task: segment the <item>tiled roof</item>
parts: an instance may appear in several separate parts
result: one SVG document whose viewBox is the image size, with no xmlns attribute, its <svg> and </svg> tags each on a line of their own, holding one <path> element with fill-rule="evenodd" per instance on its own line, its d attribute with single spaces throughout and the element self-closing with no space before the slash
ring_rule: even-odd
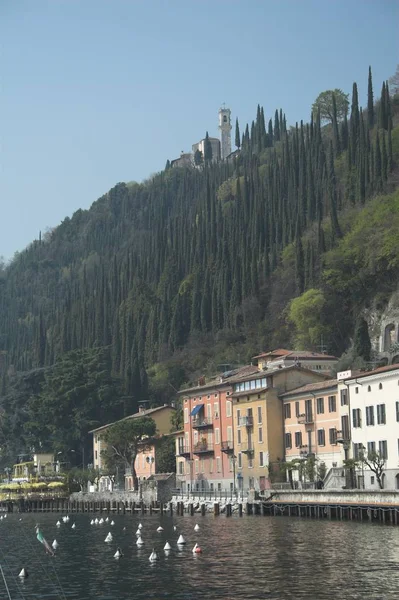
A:
<svg viewBox="0 0 399 600">
<path fill-rule="evenodd" d="M 115 422 L 110 423 L 89 431 L 88 433 L 93 433 L 100 430 L 107 428 L 114 424 L 122 421 L 145 416 L 150 416 L 155 413 L 166 408 L 170 409 L 175 410 L 175 408 L 169 405 L 164 405 L 162 406 L 153 408 L 141 411 L 128 416 Z"/>
<path fill-rule="evenodd" d="M 280 349 L 276 349 L 278 350 L 271 351 L 264 353 L 262 353 L 258 355 L 253 357 L 253 359 L 266 357 L 269 356 L 284 356 L 292 353 L 292 350 Z"/>
<path fill-rule="evenodd" d="M 200 392 L 202 390 L 217 387 L 223 386 L 230 383 L 232 381 L 237 377 L 241 377 L 255 372 L 257 373 L 259 372 L 258 367 L 251 365 L 247 365 L 218 375 L 209 380 L 203 385 L 199 385 L 183 389 L 178 392 L 180 394 L 185 394 L 196 391 Z"/>
<path fill-rule="evenodd" d="M 292 390 L 280 395 L 284 398 L 286 397 L 305 393 L 323 389 L 326 389 L 337 386 L 337 379 L 331 379 L 325 381 L 307 384 L 298 388 Z"/>
<path fill-rule="evenodd" d="M 350 380 L 355 378 L 357 379 L 381 373 L 383 373 L 395 370 L 399 370 L 399 364 L 394 364 L 396 365 L 387 365 L 373 370 L 367 371 L 362 371 L 358 374 L 350 374 L 352 375 L 345 379 L 347 380 L 345 381 Z"/>
<path fill-rule="evenodd" d="M 310 359 L 331 359 L 337 360 L 337 357 L 330 355 L 314 352 L 299 350 L 294 350 L 278 349 L 273 351 L 272 351 L 255 356 L 253 359 L 264 358 L 268 357 L 289 358 L 301 358 L 305 360 Z"/>
</svg>

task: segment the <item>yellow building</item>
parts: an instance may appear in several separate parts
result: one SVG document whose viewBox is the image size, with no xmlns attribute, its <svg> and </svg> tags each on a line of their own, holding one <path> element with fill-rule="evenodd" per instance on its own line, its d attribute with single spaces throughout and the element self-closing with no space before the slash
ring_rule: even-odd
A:
<svg viewBox="0 0 399 600">
<path fill-rule="evenodd" d="M 32 456 L 32 460 L 15 464 L 13 467 L 13 479 L 18 480 L 22 479 L 26 480 L 33 476 L 54 474 L 55 470 L 54 455 L 51 453 L 34 453 Z"/>
<path fill-rule="evenodd" d="M 233 458 L 236 474 L 237 489 L 245 491 L 249 489 L 260 491 L 271 487 L 271 482 L 282 478 L 279 467 L 279 463 L 284 460 L 284 432 L 283 407 L 280 395 L 304 384 L 324 380 L 324 376 L 310 370 L 295 366 L 290 366 L 233 379 L 233 410 L 234 454 Z"/>
<path fill-rule="evenodd" d="M 155 423 L 157 436 L 165 435 L 170 433 L 172 428 L 172 417 L 175 413 L 175 408 L 168 405 L 165 405 L 150 409 L 141 409 L 136 413 L 125 418 L 124 420 L 147 416 L 152 418 Z M 93 434 L 93 462 L 94 468 L 102 469 L 104 466 L 101 453 L 105 448 L 105 443 L 101 438 L 105 431 L 116 423 L 110 423 L 89 432 Z M 136 471 L 141 474 L 144 468 L 149 475 L 155 473 L 154 463 L 155 457 L 152 444 L 151 448 L 144 447 L 142 451 L 139 451 L 135 463 Z M 101 486 L 104 487 L 104 480 Z"/>
</svg>

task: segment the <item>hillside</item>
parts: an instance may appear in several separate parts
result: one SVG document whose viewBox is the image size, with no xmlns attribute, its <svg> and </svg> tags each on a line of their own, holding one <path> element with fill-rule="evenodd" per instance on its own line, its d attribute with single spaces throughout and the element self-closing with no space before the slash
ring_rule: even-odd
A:
<svg viewBox="0 0 399 600">
<path fill-rule="evenodd" d="M 329 353 L 341 355 L 351 344 L 357 316 L 378 296 L 382 306 L 397 285 L 399 272 L 399 214 L 398 171 L 399 155 L 398 96 L 391 98 L 384 82 L 382 99 L 366 112 L 360 108 L 354 83 L 350 116 L 339 122 L 336 113 L 330 125 L 322 126 L 320 117 L 287 130 L 285 117 L 280 109 L 266 124 L 263 108 L 259 107 L 255 121 L 244 130 L 240 155 L 231 162 L 207 163 L 200 168 L 168 168 L 144 183 L 119 183 L 86 211 L 80 210 L 22 252 L 0 273 L 0 352 L 3 452 L 26 451 L 27 445 L 48 444 L 58 448 L 81 448 L 88 427 L 100 421 L 109 409 L 117 416 L 131 412 L 143 398 L 159 404 L 173 397 L 174 389 L 201 373 L 215 370 L 218 364 L 246 362 L 260 350 L 279 346 L 318 349 L 322 339 Z M 98 378 L 106 393 L 98 398 L 102 409 L 97 413 L 92 383 Z M 75 391 L 83 381 L 81 394 L 65 393 L 66 388 Z M 67 415 L 74 415 L 74 425 L 65 426 Z M 58 411 L 57 419 L 47 417 Z M 60 397 L 66 401 L 60 410 Z"/>
</svg>

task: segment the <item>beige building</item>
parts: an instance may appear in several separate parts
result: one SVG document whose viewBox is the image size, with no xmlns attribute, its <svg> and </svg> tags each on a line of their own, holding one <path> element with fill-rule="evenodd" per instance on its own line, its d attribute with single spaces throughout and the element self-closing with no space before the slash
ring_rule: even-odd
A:
<svg viewBox="0 0 399 600">
<path fill-rule="evenodd" d="M 156 425 L 157 436 L 161 435 L 170 434 L 172 427 L 171 417 L 175 414 L 175 408 L 168 405 L 145 410 L 141 409 L 136 413 L 121 420 L 133 419 L 145 416 L 151 417 L 154 421 Z M 93 434 L 93 462 L 94 468 L 103 469 L 104 467 L 101 453 L 105 446 L 101 437 L 109 427 L 116 423 L 110 423 L 89 432 Z M 151 469 L 151 474 L 155 473 L 154 466 L 155 454 L 153 444 L 152 450 L 145 447 L 137 456 L 135 466 L 137 470 L 141 475 L 143 471 L 149 475 Z M 108 486 L 107 482 L 102 481 L 100 487 L 104 488 L 104 485 Z M 143 455 L 145 463 L 143 463 Z M 147 462 L 147 456 L 149 459 Z"/>
<path fill-rule="evenodd" d="M 221 157 L 221 146 L 219 138 L 208 137 L 212 148 L 212 160 L 215 162 L 219 161 Z M 204 158 L 205 153 L 205 138 L 196 143 L 192 147 L 193 156 L 198 149 L 201 153 Z"/>
<path fill-rule="evenodd" d="M 305 351 L 297 351 L 282 349 L 272 351 L 255 356 L 252 360 L 257 363 L 260 370 L 266 370 L 280 367 L 297 366 L 303 367 L 311 370 L 325 374 L 329 374 L 334 367 L 338 360 L 337 357 L 320 353 Z"/>
</svg>

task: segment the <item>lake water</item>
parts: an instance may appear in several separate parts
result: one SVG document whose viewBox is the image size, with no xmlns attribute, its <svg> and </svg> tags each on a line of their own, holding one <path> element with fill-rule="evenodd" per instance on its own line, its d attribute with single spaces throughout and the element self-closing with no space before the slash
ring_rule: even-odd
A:
<svg viewBox="0 0 399 600">
<path fill-rule="evenodd" d="M 71 515 L 68 525 L 63 523 L 59 514 L 10 515 L 0 523 L 0 560 L 12 599 L 69 600 L 163 600 L 242 600 L 280 599 L 310 600 L 349 599 L 396 600 L 399 596 L 399 528 L 370 524 L 308 520 L 285 517 L 246 516 L 242 517 L 175 517 L 114 515 L 115 525 L 90 525 L 91 515 Z M 37 521 L 50 545 L 56 537 L 59 545 L 55 558 L 48 557 L 35 535 L 34 526 Z M 145 544 L 140 550 L 137 546 L 135 532 L 140 521 L 143 525 L 142 536 Z M 177 549 L 176 541 L 181 532 L 188 542 L 182 551 Z M 159 561 L 153 566 L 148 559 L 153 546 L 159 554 Z M 30 576 L 21 582 L 17 576 L 22 566 L 29 570 Z M 9 599 L 0 575 L 0 600 Z M 204 552 L 193 557 L 192 550 L 197 541 Z M 119 560 L 112 558 L 119 545 L 125 555 Z M 166 557 L 163 548 L 168 540 L 173 550 Z M 110 544 L 103 542 L 109 530 L 115 540 Z M 200 532 L 193 532 L 196 521 L 200 526 Z M 165 529 L 162 533 L 155 532 L 159 524 Z M 56 527 L 57 519 L 61 519 L 61 528 Z M 70 528 L 74 521 L 77 529 Z"/>
</svg>

